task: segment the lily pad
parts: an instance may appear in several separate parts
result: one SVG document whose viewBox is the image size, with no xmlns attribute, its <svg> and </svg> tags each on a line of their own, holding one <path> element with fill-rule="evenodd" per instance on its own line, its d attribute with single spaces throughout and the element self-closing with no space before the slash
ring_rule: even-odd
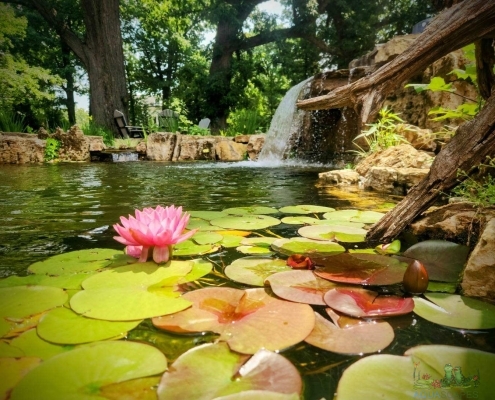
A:
<svg viewBox="0 0 495 400">
<path fill-rule="evenodd" d="M 376 251 L 380 254 L 396 254 L 400 252 L 401 244 L 400 240 L 395 240 L 390 243 L 384 244 L 379 245 L 375 247 Z"/>
<path fill-rule="evenodd" d="M 206 344 L 192 349 L 180 356 L 163 376 L 158 389 L 158 400 L 190 399 L 201 400 L 207 400 L 236 394 L 235 398 L 245 391 L 249 390 L 277 392 L 284 394 L 300 394 L 302 389 L 302 380 L 297 370 L 287 359 L 280 355 L 264 349 L 260 350 L 250 358 L 230 351 L 227 345 L 222 343 Z M 266 397 L 256 397 L 261 399 Z"/>
<path fill-rule="evenodd" d="M 234 261 L 225 268 L 224 272 L 227 277 L 237 282 L 255 286 L 264 286 L 264 282 L 266 278 L 278 272 L 291 270 L 291 268 L 287 266 L 285 261 L 280 259 L 274 259 L 266 257 L 265 258 L 259 257 L 244 257 Z"/>
<path fill-rule="evenodd" d="M 318 240 L 334 240 L 342 242 L 363 242 L 367 233 L 364 229 L 346 226 L 332 225 L 319 225 L 315 226 L 306 226 L 299 229 L 298 232 L 301 236 L 311 239 Z"/>
<path fill-rule="evenodd" d="M 98 270 L 108 266 L 113 262 L 113 257 L 121 254 L 121 251 L 112 249 L 100 249 L 92 249 L 75 251 L 54 256 L 42 261 L 31 264 L 28 268 L 29 272 L 37 274 L 58 275 L 71 274 L 81 272 Z"/>
<path fill-rule="evenodd" d="M 37 328 L 37 332 L 40 337 L 45 340 L 53 343 L 64 344 L 78 344 L 110 339 L 126 332 L 136 327 L 142 320 L 128 322 L 124 321 L 107 321 L 88 318 L 77 314 L 71 310 L 64 308 L 58 308 L 52 310 L 43 316 Z"/>
<path fill-rule="evenodd" d="M 219 243 L 222 247 L 227 248 L 234 248 L 239 246 L 241 242 L 244 238 L 242 236 L 232 235 L 223 235 L 223 240 Z"/>
<path fill-rule="evenodd" d="M 119 400 L 123 399 L 134 400 L 157 400 L 156 389 L 160 381 L 161 377 L 153 376 L 155 377 L 149 377 L 134 379 L 127 381 L 115 383 L 103 386 L 100 390 L 101 396 L 108 400 Z"/>
<path fill-rule="evenodd" d="M 252 206 L 250 207 L 242 207 L 228 208 L 223 210 L 222 212 L 224 213 L 236 215 L 257 215 L 270 214 L 274 214 L 279 212 L 280 211 L 276 209 L 271 207 L 261 206 Z"/>
<path fill-rule="evenodd" d="M 372 211 L 348 210 L 340 210 L 332 212 L 326 213 L 322 216 L 326 219 L 338 222 L 339 221 L 362 222 L 362 223 L 373 224 L 379 221 L 385 214 L 383 213 Z"/>
<path fill-rule="evenodd" d="M 29 372 L 12 391 L 11 398 L 13 400 L 33 398 L 33 388 L 35 388 L 36 398 L 43 399 L 63 400 L 70 399 L 99 399 L 98 393 L 101 387 L 115 382 L 119 382 L 162 373 L 167 367 L 166 357 L 155 347 L 139 343 L 126 341 L 107 341 L 85 345 L 47 360 Z"/>
<path fill-rule="evenodd" d="M 358 318 L 365 318 L 381 316 L 390 316 L 407 314 L 412 311 L 414 307 L 414 301 L 410 298 L 404 298 L 396 296 L 386 295 L 380 295 L 376 292 L 358 288 L 335 288 L 327 292 L 324 296 L 325 303 L 333 309 L 350 316 Z"/>
<path fill-rule="evenodd" d="M 4 318 L 0 318 L 0 338 L 4 337 L 11 329 L 12 327 L 11 323 L 10 323 L 6 320 Z"/>
<path fill-rule="evenodd" d="M 6 341 L 2 340 L 0 340 L 0 359 L 4 357 L 11 357 L 15 358 L 24 357 L 25 355 L 22 349 L 21 349 L 17 347 L 13 346 Z"/>
<path fill-rule="evenodd" d="M 407 249 L 402 256 L 413 258 L 422 262 L 426 269 L 430 280 L 448 282 L 459 282 L 461 274 L 466 262 L 469 251 L 469 247 L 442 240 L 427 240 L 416 244 Z"/>
<path fill-rule="evenodd" d="M 272 243 L 277 239 L 273 237 L 253 237 L 251 238 L 243 238 L 241 242 L 242 245 L 264 247 L 269 248 Z"/>
<path fill-rule="evenodd" d="M 337 285 L 324 279 L 317 277 L 312 271 L 306 270 L 289 270 L 291 271 L 281 272 L 271 275 L 266 278 L 275 294 L 280 297 L 287 300 L 296 302 L 309 304 L 322 305 L 326 304 L 323 300 L 323 296 L 327 291 L 336 287 Z"/>
<path fill-rule="evenodd" d="M 296 238 L 284 239 L 278 239 L 272 243 L 272 248 L 279 253 L 287 255 L 299 254 L 312 257 L 320 257 L 333 255 L 343 253 L 345 252 L 345 248 L 335 242 L 329 241 L 315 240 L 304 238 L 294 237 Z"/>
<path fill-rule="evenodd" d="M 280 208 L 279 212 L 290 214 L 307 214 L 314 213 L 331 212 L 335 211 L 335 209 L 330 207 L 319 206 L 313 205 L 298 205 L 296 206 L 288 206 Z"/>
<path fill-rule="evenodd" d="M 310 344 L 325 350 L 343 354 L 361 354 L 372 353 L 383 350 L 394 340 L 394 331 L 390 324 L 384 321 L 369 321 L 357 320 L 345 327 L 340 327 L 338 321 L 341 317 L 329 308 L 327 311 L 334 322 L 329 321 L 319 314 L 315 313 L 316 317 L 315 327 L 311 333 L 304 341 Z"/>
<path fill-rule="evenodd" d="M 429 293 L 424 295 L 428 300 L 418 297 L 414 297 L 414 313 L 430 321 L 438 324 L 456 328 L 467 329 L 488 329 L 495 328 L 495 306 L 477 299 L 457 295 L 442 293 Z"/>
<path fill-rule="evenodd" d="M 199 232 L 194 235 L 193 239 L 196 243 L 200 245 L 209 244 L 214 244 L 220 242 L 223 238 L 223 236 L 215 232 Z"/>
<path fill-rule="evenodd" d="M 236 248 L 236 250 L 244 254 L 259 255 L 269 255 L 274 253 L 267 247 L 254 246 L 240 246 Z"/>
<path fill-rule="evenodd" d="M 404 274 L 407 268 L 407 264 L 391 257 L 376 254 L 356 253 L 346 253 L 327 257 L 313 259 L 317 266 L 322 267 L 315 270 L 315 274 L 322 278 L 342 283 L 364 285 L 390 285 L 402 282 Z"/>
<path fill-rule="evenodd" d="M 176 284 L 191 271 L 193 263 L 188 261 L 171 261 L 161 267 L 152 262 L 144 263 L 138 263 L 128 266 L 115 268 L 92 276 L 83 282 L 84 290 L 74 295 L 70 301 L 71 308 L 78 313 L 91 318 L 113 321 L 128 321 L 142 319 L 176 312 L 184 309 L 191 305 L 189 301 L 179 297 L 179 293 L 173 290 Z"/>
<path fill-rule="evenodd" d="M 211 221 L 211 224 L 225 229 L 243 229 L 254 230 L 263 229 L 280 224 L 280 220 L 273 217 L 268 216 L 264 215 L 255 215 L 245 214 L 247 215 L 233 216 L 215 219 Z"/>
<path fill-rule="evenodd" d="M 0 399 L 8 399 L 9 392 L 13 389 L 26 373 L 40 364 L 42 360 L 35 357 L 23 357 L 21 358 L 0 358 L 0 370 L 2 373 L 2 378 L 0 381 Z"/>
<path fill-rule="evenodd" d="M 190 216 L 194 218 L 199 218 L 205 220 L 210 220 L 227 216 L 229 214 L 228 213 L 221 211 L 189 211 Z"/>
<path fill-rule="evenodd" d="M 179 313 L 153 318 L 153 323 L 157 328 L 178 332 L 199 332 L 210 331 L 220 334 L 219 340 L 226 341 L 232 350 L 247 354 L 253 354 L 262 348 L 274 351 L 284 349 L 302 341 L 311 331 L 314 325 L 314 314 L 310 306 L 306 304 L 293 303 L 277 299 L 268 295 L 263 288 L 242 290 L 224 287 L 215 288 L 211 287 L 188 292 L 182 296 L 193 303 L 192 307 Z"/>
<path fill-rule="evenodd" d="M 380 399 L 409 400 L 415 398 L 433 398 L 466 399 L 468 393 L 474 393 L 477 399 L 492 399 L 495 386 L 490 378 L 495 364 L 495 355 L 490 353 L 472 349 L 441 345 L 426 345 L 415 347 L 406 351 L 405 356 L 383 355 L 372 355 L 359 360 L 345 370 L 338 384 L 336 396 L 339 400 L 352 400 L 359 399 L 376 400 Z"/>
<path fill-rule="evenodd" d="M 6 287 L 28 285 L 35 285 L 56 287 L 66 289 L 81 289 L 81 282 L 96 272 L 93 271 L 80 273 L 56 276 L 47 276 L 39 274 L 34 274 L 23 277 L 13 276 L 0 280 L 0 287 Z"/>
<path fill-rule="evenodd" d="M 212 227 L 209 221 L 199 218 L 190 218 L 186 227 L 186 228 L 190 230 L 194 229 L 205 230 L 203 229 L 208 228 Z"/>
<path fill-rule="evenodd" d="M 195 281 L 201 278 L 206 275 L 212 271 L 213 267 L 212 263 L 202 259 L 191 260 L 193 264 L 191 271 L 183 277 L 179 279 L 178 283 L 180 284 Z"/>
<path fill-rule="evenodd" d="M 41 312 L 47 310 L 63 305 L 67 298 L 67 294 L 62 289 L 53 287 L 41 286 L 17 286 L 11 287 L 0 288 L 0 317 L 24 318 Z"/>
<path fill-rule="evenodd" d="M 191 239 L 179 243 L 174 246 L 173 255 L 176 256 L 195 256 L 199 255 L 212 253 L 219 250 L 220 247 L 218 245 L 210 244 L 205 244 L 201 245 L 197 244 Z"/>
<path fill-rule="evenodd" d="M 35 329 L 33 328 L 23 333 L 11 341 L 11 345 L 22 350 L 25 356 L 37 357 L 43 360 L 46 360 L 57 355 L 68 351 L 72 349 L 71 347 L 51 343 L 39 337 Z"/>
</svg>

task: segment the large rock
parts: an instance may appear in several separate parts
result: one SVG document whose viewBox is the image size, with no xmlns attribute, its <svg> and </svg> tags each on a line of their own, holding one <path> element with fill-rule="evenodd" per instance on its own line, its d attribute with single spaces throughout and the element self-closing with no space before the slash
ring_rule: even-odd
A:
<svg viewBox="0 0 495 400">
<path fill-rule="evenodd" d="M 465 269 L 462 282 L 463 293 L 468 296 L 480 296 L 495 299 L 495 218 L 491 218 L 486 224 L 479 240 L 470 256 Z"/>
<path fill-rule="evenodd" d="M 371 167 L 367 172 L 363 182 L 363 188 L 380 192 L 401 195 L 406 195 L 410 188 L 414 186 L 422 180 L 428 173 L 430 169 L 410 168 L 373 167 Z"/>
<path fill-rule="evenodd" d="M 88 138 L 89 142 L 89 151 L 92 152 L 98 151 L 102 151 L 106 149 L 106 145 L 103 141 L 103 137 L 99 136 L 85 136 Z"/>
<path fill-rule="evenodd" d="M 263 134 L 259 134 L 257 135 L 250 135 L 247 145 L 247 149 L 246 149 L 249 159 L 253 161 L 258 159 L 258 157 L 260 153 L 265 142 L 265 135 Z"/>
<path fill-rule="evenodd" d="M 215 148 L 216 156 L 217 160 L 222 161 L 241 161 L 246 159 L 247 149 L 247 145 L 242 143 L 238 143 L 234 141 L 221 141 L 215 144 Z"/>
<path fill-rule="evenodd" d="M 179 151 L 176 161 L 211 160 L 215 160 L 216 153 L 215 150 L 215 144 L 220 140 L 225 139 L 221 137 L 207 136 L 181 135 L 178 152 Z"/>
<path fill-rule="evenodd" d="M 59 151 L 59 161 L 74 161 L 79 162 L 86 161 L 90 161 L 90 140 L 77 125 L 73 125 L 66 134 L 62 129 L 58 128 L 52 137 L 58 140 L 61 144 Z"/>
<path fill-rule="evenodd" d="M 317 182 L 316 186 L 320 187 L 329 186 L 343 186 L 354 185 L 359 184 L 361 176 L 355 171 L 350 169 L 345 169 L 343 170 L 336 170 L 320 173 L 319 173 Z"/>
<path fill-rule="evenodd" d="M 28 134 L 13 134 L 0 134 L 0 164 L 13 164 L 36 163 L 40 163 L 44 161 L 44 154 L 46 143 L 44 140 L 38 139 L 36 135 Z"/>
<path fill-rule="evenodd" d="M 146 159 L 153 161 L 172 161 L 174 154 L 175 147 L 178 140 L 178 134 L 170 133 L 153 133 L 148 135 L 145 149 L 141 146 L 140 151 L 146 150 Z"/>
<path fill-rule="evenodd" d="M 431 155 L 425 152 L 416 150 L 414 147 L 409 144 L 401 144 L 373 154 L 360 161 L 355 169 L 361 176 L 366 176 L 370 168 L 378 166 L 382 167 L 403 168 L 419 168 L 421 169 L 430 168 L 433 159 Z"/>
</svg>

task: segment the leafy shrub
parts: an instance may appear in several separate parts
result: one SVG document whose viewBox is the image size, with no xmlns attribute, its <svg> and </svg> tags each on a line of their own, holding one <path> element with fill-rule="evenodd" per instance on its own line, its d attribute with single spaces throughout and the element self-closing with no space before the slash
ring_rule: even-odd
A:
<svg viewBox="0 0 495 400">
<path fill-rule="evenodd" d="M 7 132 L 24 132 L 25 129 L 24 118 L 21 114 L 8 110 L 0 110 L 0 131 Z"/>
<path fill-rule="evenodd" d="M 51 138 L 47 138 L 46 143 L 46 145 L 44 155 L 44 160 L 47 161 L 51 161 L 59 158 L 59 151 L 61 144 L 57 139 Z"/>
<path fill-rule="evenodd" d="M 495 159 L 487 157 L 489 163 L 485 164 L 481 164 L 478 168 L 485 173 L 478 179 L 473 178 L 464 171 L 458 171 L 458 176 L 464 179 L 461 183 L 452 190 L 453 194 L 464 198 L 468 201 L 474 203 L 475 207 L 483 208 L 495 206 L 495 178 L 491 173 L 495 168 Z"/>
<path fill-rule="evenodd" d="M 89 122 L 81 127 L 81 129 L 85 135 L 92 136 L 101 136 L 105 145 L 109 146 L 113 146 L 115 140 L 114 135 L 112 131 L 104 127 L 99 126 L 91 121 L 89 118 Z"/>
<path fill-rule="evenodd" d="M 235 136 L 235 134 L 253 134 L 262 130 L 263 117 L 255 110 L 245 109 L 241 109 L 232 112 L 228 119 L 229 126 L 228 131 L 230 131 L 228 136 Z"/>
</svg>

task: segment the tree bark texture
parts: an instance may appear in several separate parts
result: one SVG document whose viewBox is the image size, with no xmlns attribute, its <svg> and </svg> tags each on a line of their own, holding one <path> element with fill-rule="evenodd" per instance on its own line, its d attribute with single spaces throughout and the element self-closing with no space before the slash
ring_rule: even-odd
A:
<svg viewBox="0 0 495 400">
<path fill-rule="evenodd" d="M 371 75 L 346 86 L 340 87 L 325 95 L 297 102 L 297 106 L 302 109 L 307 110 L 353 107 L 360 117 L 362 124 L 370 122 L 378 112 L 386 96 L 409 78 L 421 71 L 438 59 L 457 49 L 484 37 L 495 35 L 495 2 L 483 0 L 470 0 L 461 2 L 442 12 L 435 18 L 409 48 L 389 63 L 383 66 Z"/>
<path fill-rule="evenodd" d="M 477 78 L 480 94 L 484 99 L 488 99 L 492 94 L 495 83 L 495 77 L 493 71 L 495 63 L 494 39 L 482 39 L 475 42 L 476 65 L 477 69 Z"/>
<path fill-rule="evenodd" d="M 368 242 L 388 242 L 394 239 L 414 218 L 433 204 L 439 194 L 453 188 L 459 182 L 456 171 L 461 170 L 467 173 L 474 167 L 485 161 L 486 157 L 494 154 L 495 148 L 495 95 L 492 95 L 475 119 L 465 123 L 459 127 L 456 134 L 435 158 L 429 173 L 421 182 L 412 188 L 407 195 L 395 208 L 390 211 L 377 223 L 372 227 L 367 236 Z"/>
</svg>

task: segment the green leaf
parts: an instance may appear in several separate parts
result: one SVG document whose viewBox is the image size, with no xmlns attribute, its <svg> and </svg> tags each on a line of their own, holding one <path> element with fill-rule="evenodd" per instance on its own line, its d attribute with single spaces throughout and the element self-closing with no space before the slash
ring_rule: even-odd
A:
<svg viewBox="0 0 495 400">
<path fill-rule="evenodd" d="M 300 235 L 309 239 L 320 240 L 334 240 L 342 242 L 363 242 L 367 233 L 364 229 L 346 226 L 332 225 L 315 225 L 311 226 L 306 226 L 299 229 L 298 232 Z"/>
<path fill-rule="evenodd" d="M 0 288 L 0 317 L 24 318 L 62 305 L 64 304 L 68 296 L 62 289 L 58 288 L 43 286 L 18 286 L 10 287 Z"/>
<path fill-rule="evenodd" d="M 279 253 L 286 255 L 300 254 L 305 256 L 314 257 L 320 257 L 333 255 L 343 253 L 345 252 L 345 248 L 335 242 L 320 240 L 315 240 L 304 238 L 295 237 L 288 239 L 278 239 L 272 243 L 272 248 Z"/>
<path fill-rule="evenodd" d="M 248 207 L 242 207 L 228 208 L 222 211 L 224 213 L 236 215 L 255 215 L 270 214 L 274 214 L 279 212 L 280 211 L 276 209 L 271 207 L 259 206 L 252 206 Z"/>
<path fill-rule="evenodd" d="M 263 215 L 254 215 L 254 212 L 253 215 L 248 214 L 244 215 L 227 217 L 211 220 L 211 224 L 225 229 L 229 229 L 254 230 L 263 229 L 280 224 L 280 220 L 269 216 Z"/>
<path fill-rule="evenodd" d="M 271 275 L 278 272 L 291 270 L 291 268 L 287 266 L 285 260 L 278 259 L 274 259 L 267 257 L 243 257 L 234 261 L 225 268 L 224 272 L 227 277 L 237 282 L 255 286 L 264 286 L 265 279 Z"/>
<path fill-rule="evenodd" d="M 25 356 L 37 357 L 43 360 L 46 360 L 55 356 L 71 350 L 72 348 L 68 346 L 62 346 L 58 344 L 51 343 L 39 337 L 36 329 L 30 329 L 15 338 L 11 341 L 11 345 L 22 350 Z M 63 308 L 59 308 L 59 310 L 63 310 Z"/>
<path fill-rule="evenodd" d="M 311 205 L 298 205 L 296 206 L 287 206 L 280 209 L 279 211 L 283 213 L 292 214 L 305 214 L 318 213 L 335 211 L 335 209 L 328 207 L 319 206 Z"/>
</svg>

